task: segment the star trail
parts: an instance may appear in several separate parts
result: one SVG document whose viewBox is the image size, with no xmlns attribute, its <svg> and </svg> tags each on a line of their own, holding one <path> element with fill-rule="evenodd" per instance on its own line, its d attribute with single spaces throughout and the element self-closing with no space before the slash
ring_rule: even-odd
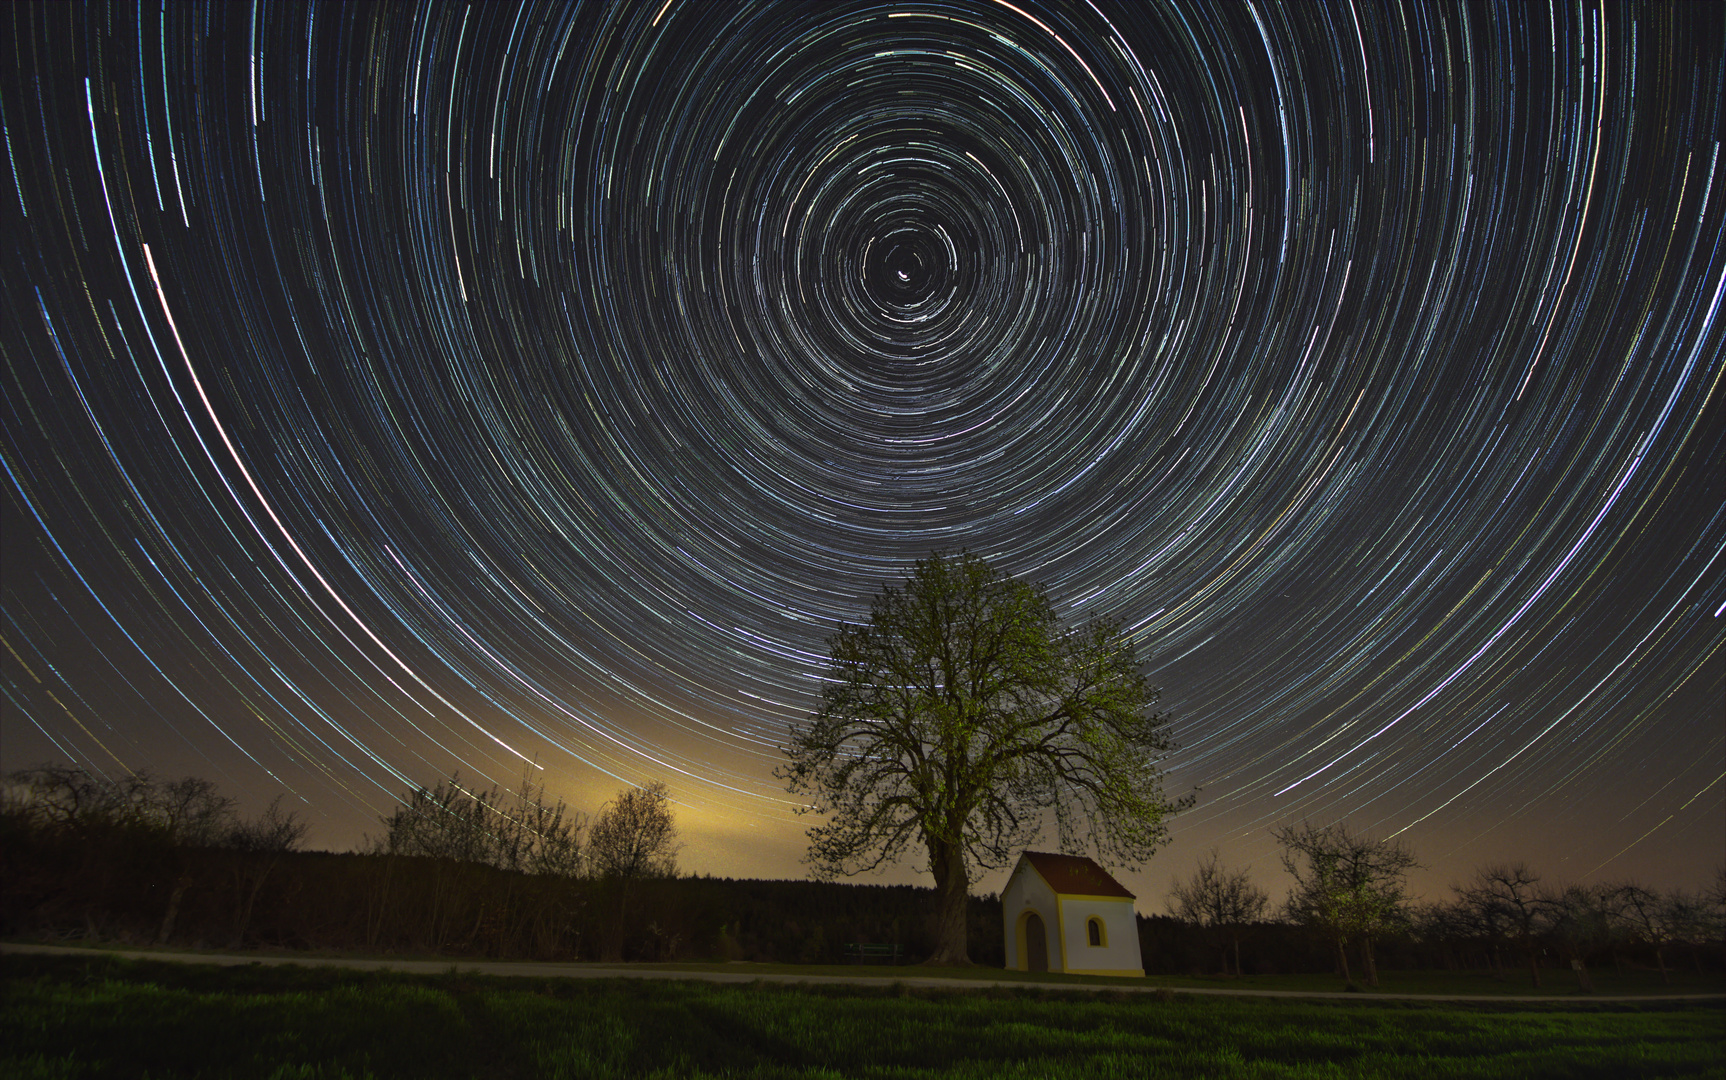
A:
<svg viewBox="0 0 1726 1080">
<path fill-rule="evenodd" d="M 1168 789 L 1199 794 L 1140 887 L 1152 895 L 1206 847 L 1272 872 L 1271 827 L 1308 818 L 1409 840 L 1435 889 L 1491 859 L 1526 859 L 1555 879 L 1699 883 L 1726 854 L 1726 411 L 1726 119 L 1726 10 L 1716 5 L 1152 2 L 650 3 L 606 4 L 21 4 L 9 7 L 4 83 L 4 761 L 203 775 L 252 800 L 287 792 L 315 824 L 313 845 L 351 846 L 404 789 L 460 771 L 507 784 L 525 772 L 589 809 L 628 783 L 667 782 L 686 825 L 685 867 L 734 875 L 797 876 L 805 824 L 773 772 L 787 726 L 812 709 L 827 635 L 930 551 L 966 548 L 1045 586 L 1064 617 L 1124 619 L 1177 721 Z"/>
</svg>

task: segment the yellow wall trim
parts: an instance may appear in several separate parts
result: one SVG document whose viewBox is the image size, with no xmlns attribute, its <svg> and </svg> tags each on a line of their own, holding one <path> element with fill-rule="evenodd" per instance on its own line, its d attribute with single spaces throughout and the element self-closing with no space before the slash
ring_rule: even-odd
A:
<svg viewBox="0 0 1726 1080">
<path fill-rule="evenodd" d="M 1029 972 L 1028 965 L 1027 948 L 1028 942 L 1027 929 L 1028 915 L 1035 913 L 1034 909 L 1028 907 L 1020 913 L 1016 925 L 1017 958 L 1018 962 L 1016 970 Z"/>
</svg>

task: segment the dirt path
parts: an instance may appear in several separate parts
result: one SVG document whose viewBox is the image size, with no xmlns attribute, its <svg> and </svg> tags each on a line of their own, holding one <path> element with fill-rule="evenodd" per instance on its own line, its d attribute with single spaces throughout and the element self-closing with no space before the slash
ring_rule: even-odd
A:
<svg viewBox="0 0 1726 1080">
<path fill-rule="evenodd" d="M 1166 989 L 1178 994 L 1283 998 L 1332 998 L 1359 1001 L 1384 1000 L 1485 1003 L 1705 1002 L 1726 1000 L 1726 993 L 1681 993 L 1638 995 L 1463 995 L 1175 987 L 1131 983 L 1111 984 L 1042 983 L 1019 980 L 963 978 L 916 974 L 913 967 L 893 976 L 852 976 L 740 970 L 691 970 L 648 964 L 555 963 L 458 959 L 434 960 L 380 959 L 161 951 L 0 943 L 0 952 L 90 956 L 95 953 L 129 959 L 231 966 L 266 965 L 324 966 L 423 974 L 474 973 L 492 976 L 587 979 L 634 978 L 739 983 L 760 982 L 872 986 L 894 983 L 920 988 L 971 989 L 986 987 L 1054 989 L 1078 992 L 1117 991 L 1152 993 Z"/>
</svg>

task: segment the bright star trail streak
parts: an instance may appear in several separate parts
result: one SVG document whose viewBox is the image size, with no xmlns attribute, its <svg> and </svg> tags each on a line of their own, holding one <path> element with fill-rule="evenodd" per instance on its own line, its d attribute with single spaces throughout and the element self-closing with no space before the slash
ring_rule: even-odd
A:
<svg viewBox="0 0 1726 1080">
<path fill-rule="evenodd" d="M 1278 883 L 1271 826 L 1335 820 L 1412 843 L 1428 895 L 1491 860 L 1527 860 L 1551 879 L 1700 884 L 1726 857 L 1726 155 L 1726 6 L 1174 2 L 650 3 L 610 4 L 19 4 L 8 7 L 0 117 L 4 133 L 4 707 L 0 762 L 203 775 L 257 805 L 288 792 L 326 847 L 353 846 L 402 791 L 455 771 L 511 785 L 525 770 L 588 810 L 627 784 L 666 780 L 679 803 L 688 869 L 796 877 L 806 823 L 773 774 L 787 727 L 812 708 L 828 634 L 929 551 L 967 548 L 1046 586 L 1062 615 L 1129 625 L 1176 721 L 1169 789 L 1199 797 L 1138 883 L 1146 911 L 1205 848 Z"/>
</svg>

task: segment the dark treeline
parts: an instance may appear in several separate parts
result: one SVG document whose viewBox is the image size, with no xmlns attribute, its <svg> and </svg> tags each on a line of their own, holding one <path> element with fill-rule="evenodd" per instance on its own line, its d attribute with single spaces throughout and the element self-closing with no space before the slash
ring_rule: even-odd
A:
<svg viewBox="0 0 1726 1080">
<path fill-rule="evenodd" d="M 1417 858 L 1403 842 L 1372 839 L 1340 823 L 1305 823 L 1273 829 L 1293 885 L 1279 906 L 1242 871 L 1225 868 L 1215 850 L 1200 861 L 1192 877 L 1173 886 L 1168 902 L 1184 932 L 1157 931 L 1146 945 L 1147 966 L 1175 962 L 1158 970 L 1213 970 L 1226 973 L 1333 970 L 1350 984 L 1378 985 L 1380 967 L 1487 970 L 1502 981 L 1519 969 L 1535 989 L 1543 986 L 1543 971 L 1565 968 L 1579 989 L 1593 991 L 1590 969 L 1602 966 L 1651 965 L 1667 979 L 1673 962 L 1716 973 L 1726 966 L 1726 866 L 1717 870 L 1714 885 L 1707 890 L 1655 889 L 1633 880 L 1582 886 L 1548 881 L 1525 863 L 1484 865 L 1469 882 L 1452 885 L 1448 899 L 1422 903 L 1409 896 L 1405 881 Z"/>
<path fill-rule="evenodd" d="M 843 963 L 849 944 L 897 945 L 907 963 L 936 951 L 936 893 L 925 887 L 678 876 L 662 788 L 621 795 L 593 824 L 525 784 L 513 793 L 465 788 L 455 778 L 407 796 L 365 852 L 299 852 L 305 826 L 275 805 L 249 821 L 203 780 L 100 782 L 72 769 L 44 768 L 13 775 L 0 806 L 0 935 L 187 946 L 558 960 L 730 960 L 791 963 Z M 1139 930 L 1147 973 L 1191 975 L 1347 972 L 1348 955 L 1361 955 L 1360 935 L 1370 933 L 1369 969 L 1477 969 L 1528 982 L 1558 973 L 1587 987 L 1591 967 L 1726 969 L 1719 897 L 1626 886 L 1546 889 L 1526 867 L 1490 867 L 1445 903 L 1380 905 L 1369 928 L 1316 902 L 1310 879 L 1276 912 L 1213 857 L 1193 879 L 1183 918 L 1140 914 Z M 969 954 L 979 964 L 1003 963 L 1002 907 L 992 894 L 968 902 Z"/>
<path fill-rule="evenodd" d="M 146 944 L 545 959 L 717 959 L 840 964 L 850 943 L 898 945 L 905 959 L 918 959 L 934 950 L 935 890 L 916 887 L 676 876 L 662 787 L 621 795 L 593 824 L 524 782 L 515 792 L 465 787 L 457 777 L 408 794 L 362 853 L 298 852 L 305 827 L 274 805 L 257 821 L 245 821 L 206 781 L 159 782 L 143 774 L 115 784 L 66 767 L 44 767 L 13 774 L 0 807 L 0 934 L 55 940 L 81 939 Z M 1003 960 L 999 904 L 991 897 L 971 899 L 972 955 L 985 963 Z"/>
<path fill-rule="evenodd" d="M 628 960 L 715 959 L 799 963 L 844 963 L 848 943 L 897 944 L 908 961 L 932 952 L 935 891 L 917 887 L 691 877 L 650 879 L 636 884 L 623 921 L 621 950 L 610 953 L 618 882 L 532 874 L 440 858 L 369 853 L 283 852 L 265 876 L 251 855 L 217 847 L 182 848 L 134 843 L 104 844 L 25 834 L 7 826 L 0 836 L 0 934 L 41 939 L 173 944 L 202 948 L 253 948 L 555 960 L 599 960 L 614 954 Z M 971 953 L 980 963 L 1002 963 L 1001 907 L 992 895 L 971 900 Z M 268 886 L 251 898 L 247 884 L 262 878 Z"/>
</svg>

